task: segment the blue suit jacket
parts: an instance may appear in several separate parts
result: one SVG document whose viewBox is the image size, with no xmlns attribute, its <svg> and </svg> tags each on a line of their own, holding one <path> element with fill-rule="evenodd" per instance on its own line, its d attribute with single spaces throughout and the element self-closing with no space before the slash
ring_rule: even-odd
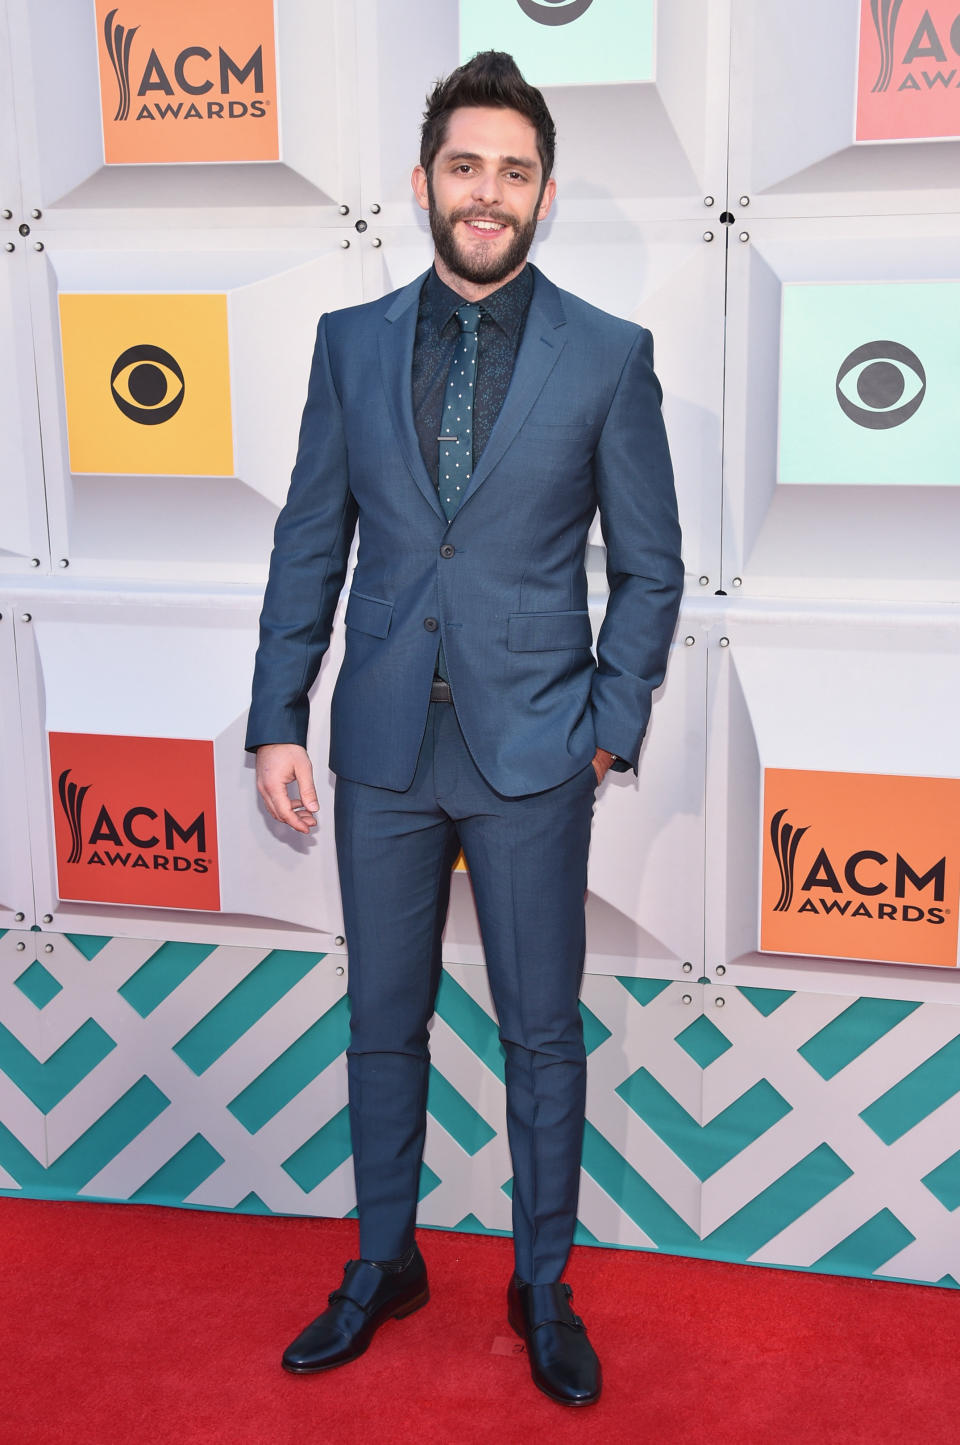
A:
<svg viewBox="0 0 960 1445">
<path fill-rule="evenodd" d="M 586 766 L 598 744 L 636 766 L 654 689 L 662 680 L 683 584 L 676 502 L 649 332 L 562 292 L 534 268 L 534 291 L 507 396 L 454 519 L 448 524 L 420 452 L 412 411 L 411 371 L 421 277 L 395 294 L 321 317 L 289 496 L 277 522 L 255 671 L 246 745 L 306 741 L 309 692 L 326 648 L 358 518 L 359 552 L 346 611 L 346 650 L 332 704 L 330 765 L 334 772 L 364 783 L 403 791 L 413 780 L 441 635 L 459 723 L 478 768 L 497 791 L 515 797 L 555 786 Z M 611 593 L 593 657 L 584 560 L 588 528 L 599 504 Z"/>
</svg>

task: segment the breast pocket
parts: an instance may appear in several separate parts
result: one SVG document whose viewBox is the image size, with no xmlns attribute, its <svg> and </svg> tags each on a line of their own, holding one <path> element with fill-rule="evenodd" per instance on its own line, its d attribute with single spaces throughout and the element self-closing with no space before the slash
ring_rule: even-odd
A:
<svg viewBox="0 0 960 1445">
<path fill-rule="evenodd" d="M 349 597 L 345 614 L 345 624 L 348 628 L 378 638 L 386 638 L 389 633 L 394 609 L 393 604 L 352 591 Z"/>
</svg>

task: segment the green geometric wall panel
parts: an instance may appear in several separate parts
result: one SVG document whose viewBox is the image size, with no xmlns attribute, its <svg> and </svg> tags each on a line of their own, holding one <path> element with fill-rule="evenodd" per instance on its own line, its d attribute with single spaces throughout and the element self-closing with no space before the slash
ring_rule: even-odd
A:
<svg viewBox="0 0 960 1445">
<path fill-rule="evenodd" d="M 956 1289 L 960 1273 L 960 1008 L 936 1003 L 587 974 L 580 1005 L 590 1063 L 577 1240 L 860 1276 L 922 1281 Z M 37 1197 L 110 1199 L 269 1214 L 355 1215 L 345 1067 L 349 1023 L 345 958 L 298 952 L 30 932 L 0 934 L 0 1191 Z M 503 1234 L 510 1231 L 512 1175 L 504 1121 L 503 1054 L 482 966 L 446 965 L 432 1027 L 427 1136 L 418 1215 L 421 1225 Z"/>
<path fill-rule="evenodd" d="M 919 1006 L 917 1002 L 877 998 L 861 998 L 854 1001 L 835 1019 L 816 1034 L 798 1051 L 824 1079 L 830 1079 Z"/>
<path fill-rule="evenodd" d="M 960 1038 L 954 1038 L 925 1060 L 861 1112 L 861 1118 L 887 1143 L 892 1143 L 950 1099 L 955 1098 L 960 1090 Z"/>
<path fill-rule="evenodd" d="M 38 960 L 34 960 L 20 976 L 14 979 L 14 984 L 38 1009 L 42 1009 L 61 990 L 61 985 Z"/>
<path fill-rule="evenodd" d="M 188 978 L 213 950 L 213 946 L 166 941 L 121 987 L 118 992 L 144 1019 Z M 97 940 L 101 945 L 108 940 Z M 71 939 L 79 945 L 81 940 Z"/>
<path fill-rule="evenodd" d="M 790 1111 L 790 1105 L 764 1080 L 760 1080 L 706 1125 L 690 1115 L 646 1068 L 641 1067 L 615 1090 L 701 1180 L 707 1179 Z"/>
<path fill-rule="evenodd" d="M 926 1175 L 921 1181 L 947 1210 L 954 1211 L 960 1206 L 960 1151 L 957 1151 Z"/>
</svg>

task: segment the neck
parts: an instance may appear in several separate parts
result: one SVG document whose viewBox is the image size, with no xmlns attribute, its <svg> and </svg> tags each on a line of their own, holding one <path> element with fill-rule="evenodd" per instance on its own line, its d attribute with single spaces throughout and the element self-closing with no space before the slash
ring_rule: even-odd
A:
<svg viewBox="0 0 960 1445">
<path fill-rule="evenodd" d="M 439 256 L 434 256 L 434 265 L 439 278 L 452 290 L 469 302 L 478 302 L 498 290 L 519 275 L 526 264 L 526 259 L 509 274 L 495 282 L 482 284 L 474 283 L 462 277 L 450 269 Z"/>
</svg>

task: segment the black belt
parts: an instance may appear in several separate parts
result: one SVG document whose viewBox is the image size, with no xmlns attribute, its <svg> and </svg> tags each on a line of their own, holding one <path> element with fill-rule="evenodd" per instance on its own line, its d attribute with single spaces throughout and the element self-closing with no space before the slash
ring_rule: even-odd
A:
<svg viewBox="0 0 960 1445">
<path fill-rule="evenodd" d="M 452 703 L 452 693 L 449 682 L 435 675 L 432 682 L 430 696 L 430 702 L 441 702 Z"/>
</svg>

